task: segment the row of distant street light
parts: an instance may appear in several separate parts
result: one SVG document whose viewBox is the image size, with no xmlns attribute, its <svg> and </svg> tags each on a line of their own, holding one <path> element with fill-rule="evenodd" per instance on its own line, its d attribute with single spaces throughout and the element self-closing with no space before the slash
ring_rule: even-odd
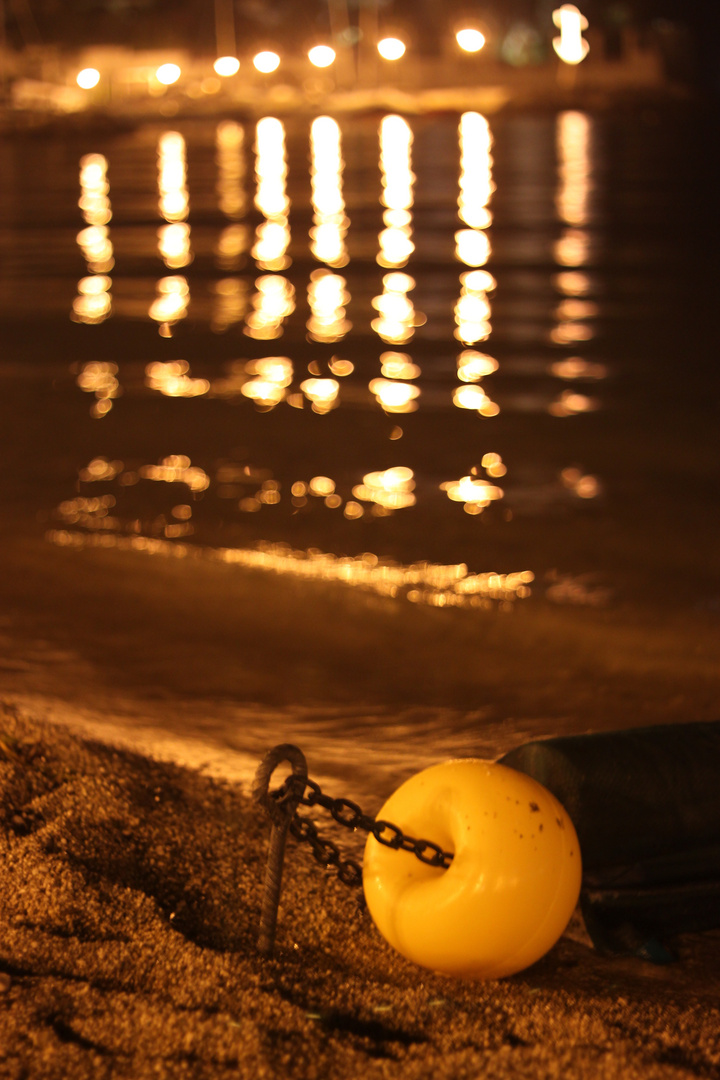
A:
<svg viewBox="0 0 720 1080">
<path fill-rule="evenodd" d="M 564 4 L 553 12 L 553 21 L 560 31 L 560 36 L 553 39 L 553 48 L 562 61 L 571 65 L 579 64 L 588 53 L 589 45 L 582 35 L 588 24 L 587 20 L 573 4 Z M 485 35 L 476 27 L 467 26 L 458 31 L 454 37 L 461 51 L 471 54 L 480 52 L 486 43 Z M 406 52 L 406 45 L 399 37 L 384 37 L 375 45 L 381 58 L 391 62 L 400 60 Z M 337 59 L 336 51 L 328 44 L 318 44 L 308 51 L 307 58 L 315 68 L 326 69 L 331 67 Z M 281 59 L 279 54 L 271 50 L 264 50 L 257 53 L 252 60 L 253 67 L 261 74 L 271 74 L 280 67 Z M 225 78 L 232 77 L 240 71 L 241 62 L 235 55 L 225 55 L 217 58 L 213 65 L 216 75 Z M 180 66 L 174 63 L 164 63 L 155 70 L 156 82 L 169 87 L 179 81 L 182 73 Z M 88 67 L 81 70 L 76 77 L 77 85 L 82 89 L 91 90 L 99 84 L 102 75 L 96 68 Z"/>
</svg>

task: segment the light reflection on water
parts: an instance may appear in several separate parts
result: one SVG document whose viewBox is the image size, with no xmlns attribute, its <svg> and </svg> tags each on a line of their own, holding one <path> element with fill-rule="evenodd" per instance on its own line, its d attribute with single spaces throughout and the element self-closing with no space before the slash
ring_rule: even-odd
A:
<svg viewBox="0 0 720 1080">
<path fill-rule="evenodd" d="M 415 121 L 396 115 L 384 116 L 377 127 L 373 161 L 345 154 L 350 128 L 330 117 L 318 117 L 301 133 L 274 117 L 261 118 L 251 133 L 235 121 L 223 121 L 197 143 L 198 132 L 163 131 L 156 139 L 157 213 L 164 224 L 143 227 L 156 236 L 155 262 L 174 272 L 159 277 L 144 309 L 165 342 L 141 360 L 96 358 L 77 365 L 77 386 L 94 398 L 90 415 L 126 424 L 129 468 L 121 470 L 116 514 L 99 516 L 86 509 L 72 522 L 59 513 L 61 523 L 107 539 L 109 519 L 136 546 L 139 532 L 158 543 L 190 536 L 203 543 L 203 519 L 236 520 L 276 513 L 315 514 L 317 504 L 349 524 L 342 549 L 354 550 L 353 523 L 425 509 L 452 538 L 454 503 L 466 519 L 521 511 L 523 481 L 503 417 L 541 413 L 563 420 L 597 412 L 603 405 L 598 389 L 610 371 L 594 350 L 600 307 L 596 283 L 597 231 L 592 228 L 598 195 L 593 118 L 575 111 L 558 115 L 554 134 L 557 165 L 552 203 L 560 233 L 546 245 L 547 331 L 537 339 L 538 360 L 513 360 L 502 278 L 507 267 L 491 123 L 476 111 L 455 118 L 454 154 L 431 162 L 445 176 L 441 224 L 429 221 L 424 185 L 427 152 L 417 160 Z M 80 207 L 86 224 L 76 241 L 87 266 L 70 317 L 90 325 L 125 317 L 109 295 L 134 287 L 121 262 L 124 221 L 111 207 L 109 181 L 114 165 L 111 147 L 106 154 L 84 154 L 80 162 Z M 202 444 L 214 404 L 227 405 L 247 427 L 247 409 L 256 411 L 238 461 L 227 444 L 226 465 L 270 471 L 259 483 L 241 489 L 209 507 L 209 488 L 191 490 L 187 516 L 131 504 L 143 485 L 130 483 L 127 476 L 183 484 L 163 461 L 186 458 L 184 443 Z M 582 505 L 602 494 L 603 480 L 577 463 L 581 450 L 569 460 L 546 464 L 540 501 Z M 152 463 L 132 451 L 134 403 L 148 397 L 194 404 L 175 422 L 163 411 L 164 453 Z M 287 416 L 286 434 L 258 440 L 274 459 L 271 469 L 246 441 L 261 430 L 262 412 Z M 225 359 L 183 347 L 184 322 L 222 337 Z M 344 416 L 342 462 L 334 469 L 333 434 L 320 429 L 337 410 Z M 539 374 L 533 387 L 513 385 L 511 373 L 526 364 Z M 211 477 L 220 447 L 212 437 L 213 451 L 196 467 Z M 320 497 L 311 482 L 324 475 L 334 486 Z M 292 468 L 299 437 L 303 459 L 315 468 Z M 361 252 L 372 228 L 377 241 L 371 258 Z M 451 414 L 458 420 L 440 435 L 437 418 Z M 194 219 L 195 189 L 203 211 Z M 202 151 L 202 172 L 192 175 Z"/>
</svg>

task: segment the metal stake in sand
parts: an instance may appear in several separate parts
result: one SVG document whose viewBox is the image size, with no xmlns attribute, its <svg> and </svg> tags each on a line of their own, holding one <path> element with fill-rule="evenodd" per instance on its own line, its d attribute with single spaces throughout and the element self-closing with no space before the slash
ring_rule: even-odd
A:
<svg viewBox="0 0 720 1080">
<path fill-rule="evenodd" d="M 302 789 L 295 791 L 291 788 L 281 800 L 273 799 L 269 793 L 270 778 L 280 763 L 287 761 L 292 767 L 293 775 L 307 780 L 307 766 L 305 757 L 299 748 L 291 744 L 280 744 L 268 752 L 257 770 L 252 787 L 252 799 L 266 810 L 272 822 L 272 827 L 265 873 L 258 945 L 259 952 L 267 957 L 273 953 L 281 888 L 284 854 L 288 829 L 302 794 Z"/>
</svg>

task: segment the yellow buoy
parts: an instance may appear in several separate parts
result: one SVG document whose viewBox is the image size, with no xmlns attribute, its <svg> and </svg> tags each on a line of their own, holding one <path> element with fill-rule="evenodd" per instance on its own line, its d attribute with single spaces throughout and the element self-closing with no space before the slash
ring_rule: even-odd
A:
<svg viewBox="0 0 720 1080">
<path fill-rule="evenodd" d="M 378 820 L 390 821 L 412 837 L 430 840 L 454 855 L 448 870 L 423 864 L 413 853 L 388 848 L 370 835 L 364 853 L 363 884 L 369 911 L 379 931 L 398 952 L 423 967 L 454 976 L 493 979 L 520 971 L 542 957 L 562 934 L 578 901 L 581 879 L 581 859 L 578 839 L 572 822 L 558 800 L 534 779 L 500 764 L 477 759 L 447 761 L 424 770 L 402 784 L 379 811 Z"/>
</svg>

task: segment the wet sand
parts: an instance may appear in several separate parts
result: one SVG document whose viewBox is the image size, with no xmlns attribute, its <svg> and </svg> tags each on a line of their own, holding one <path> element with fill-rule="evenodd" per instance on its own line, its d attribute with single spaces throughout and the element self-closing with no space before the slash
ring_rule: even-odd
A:
<svg viewBox="0 0 720 1080">
<path fill-rule="evenodd" d="M 720 1075 L 720 934 L 686 935 L 676 942 L 680 960 L 666 967 L 600 955 L 572 930 L 542 961 L 524 972 L 499 982 L 460 982 L 422 971 L 391 952 L 357 905 L 356 894 L 327 874 L 291 841 L 288 850 L 276 957 L 262 960 L 255 948 L 267 823 L 240 785 L 76 736 L 5 707 L 0 715 L 0 852 L 0 1077 L 58 1077 L 320 1077 L 615 1077 L 672 1078 Z"/>
</svg>

